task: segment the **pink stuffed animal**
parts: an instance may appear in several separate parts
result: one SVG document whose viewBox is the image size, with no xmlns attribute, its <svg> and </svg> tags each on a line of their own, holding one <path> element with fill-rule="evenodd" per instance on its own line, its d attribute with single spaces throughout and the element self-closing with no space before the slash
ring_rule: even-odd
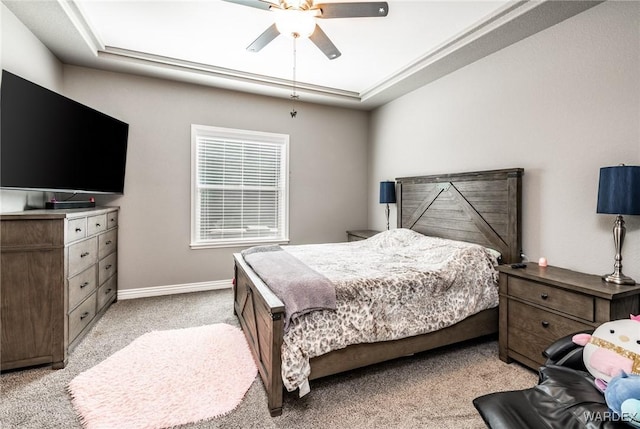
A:
<svg viewBox="0 0 640 429">
<path fill-rule="evenodd" d="M 571 338 L 573 342 L 584 347 L 583 354 L 583 360 L 587 369 L 596 379 L 596 386 L 604 392 L 608 382 L 622 371 L 628 374 L 640 374 L 640 316 L 630 315 L 630 319 L 623 319 L 603 323 L 591 334 L 577 334 Z"/>
</svg>

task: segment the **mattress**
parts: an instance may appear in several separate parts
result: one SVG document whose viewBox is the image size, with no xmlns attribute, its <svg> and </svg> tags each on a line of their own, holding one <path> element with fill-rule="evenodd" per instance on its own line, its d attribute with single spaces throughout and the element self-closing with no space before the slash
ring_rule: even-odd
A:
<svg viewBox="0 0 640 429">
<path fill-rule="evenodd" d="M 387 341 L 432 332 L 452 325 L 478 312 L 498 305 L 498 291 L 497 252 L 475 244 L 425 236 L 408 229 L 393 229 L 362 241 L 311 245 L 283 246 L 284 250 L 332 281 L 336 290 L 336 310 L 317 310 L 293 319 L 284 335 L 281 353 L 283 383 L 289 392 L 299 388 L 301 396 L 308 391 L 309 359 L 354 344 Z"/>
</svg>

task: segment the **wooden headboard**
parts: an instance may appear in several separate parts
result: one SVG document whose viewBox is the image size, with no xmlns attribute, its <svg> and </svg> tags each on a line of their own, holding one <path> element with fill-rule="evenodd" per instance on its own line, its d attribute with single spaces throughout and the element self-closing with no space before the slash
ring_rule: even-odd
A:
<svg viewBox="0 0 640 429">
<path fill-rule="evenodd" d="M 425 176 L 397 178 L 397 191 L 398 227 L 413 229 L 421 234 L 475 243 L 498 250 L 502 255 L 502 263 L 520 262 L 522 250 L 521 233 L 521 209 L 522 177 L 525 169 L 519 168 L 510 169 Z"/>
</svg>

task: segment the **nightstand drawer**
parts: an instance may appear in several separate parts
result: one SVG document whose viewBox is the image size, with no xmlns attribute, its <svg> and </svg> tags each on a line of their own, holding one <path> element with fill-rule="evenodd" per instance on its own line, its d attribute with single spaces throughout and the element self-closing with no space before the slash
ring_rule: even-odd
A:
<svg viewBox="0 0 640 429">
<path fill-rule="evenodd" d="M 509 303 L 508 325 L 509 323 L 508 343 L 510 349 L 527 357 L 541 364 L 545 362 L 541 352 L 557 339 L 576 332 L 593 329 L 590 325 L 580 323 L 520 302 L 513 301 Z"/>
<path fill-rule="evenodd" d="M 509 326 L 542 337 L 550 339 L 547 346 L 560 337 L 583 330 L 593 329 L 590 325 L 584 324 L 544 310 L 528 305 L 513 300 L 509 305 L 509 309 L 508 320 Z"/>
<path fill-rule="evenodd" d="M 514 277 L 510 277 L 508 281 L 508 292 L 510 296 L 518 298 L 580 318 L 589 321 L 594 321 L 594 298 L 589 296 L 560 289 L 550 286 Z"/>
</svg>

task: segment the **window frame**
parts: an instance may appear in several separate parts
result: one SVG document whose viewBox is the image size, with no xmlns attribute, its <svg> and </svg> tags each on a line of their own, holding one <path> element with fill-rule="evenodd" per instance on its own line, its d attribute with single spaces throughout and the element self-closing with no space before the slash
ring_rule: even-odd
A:
<svg viewBox="0 0 640 429">
<path fill-rule="evenodd" d="M 289 243 L 289 135 L 257 131 L 227 128 L 203 125 L 191 124 L 191 215 L 190 220 L 191 226 L 190 249 L 199 249 L 234 247 L 243 247 L 268 244 L 284 244 Z M 246 238 L 202 239 L 198 238 L 198 232 L 197 228 L 200 210 L 198 206 L 198 137 L 206 137 L 242 143 L 259 143 L 282 145 L 282 157 L 280 165 L 280 175 L 283 181 L 281 202 L 282 208 L 282 232 L 279 238 L 268 237 L 263 239 L 254 237 Z"/>
</svg>

